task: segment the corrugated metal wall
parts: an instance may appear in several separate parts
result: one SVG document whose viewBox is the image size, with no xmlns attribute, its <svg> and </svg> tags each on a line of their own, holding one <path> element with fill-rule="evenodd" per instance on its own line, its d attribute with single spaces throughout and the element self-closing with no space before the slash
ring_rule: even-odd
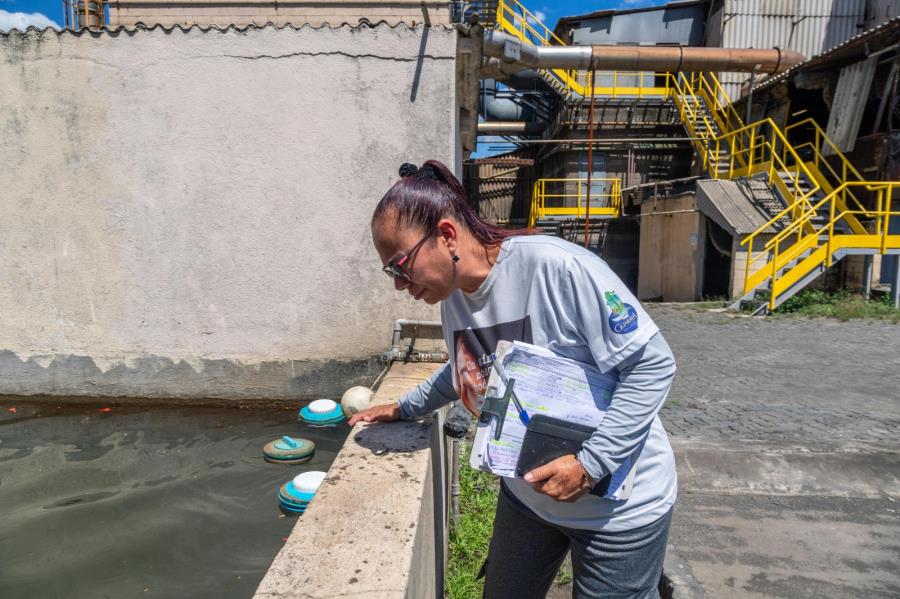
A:
<svg viewBox="0 0 900 599">
<path fill-rule="evenodd" d="M 702 45 L 706 15 L 706 5 L 690 5 L 686 6 L 667 6 L 654 10 L 587 18 L 572 22 L 572 45 L 614 45 L 618 44 L 653 45 L 665 44 Z"/>
<path fill-rule="evenodd" d="M 722 15 L 721 46 L 729 48 L 768 48 L 777 47 L 796 51 L 810 58 L 823 52 L 860 32 L 865 25 L 867 0 L 725 0 Z M 749 75 L 744 73 L 722 73 L 721 79 L 729 96 L 733 99 L 740 97 L 741 84 L 749 79 Z"/>
<path fill-rule="evenodd" d="M 520 225 L 527 219 L 531 200 L 533 180 L 533 167 L 502 163 L 504 157 L 513 159 L 530 157 L 531 151 L 526 150 L 521 152 L 514 152 L 495 158 L 498 163 L 472 161 L 464 164 L 464 177 L 463 182 L 472 203 L 481 217 L 491 222 L 503 224 L 510 223 Z"/>
<path fill-rule="evenodd" d="M 896 16 L 900 15 L 900 0 L 868 0 L 868 11 L 865 29 L 871 29 L 887 21 Z"/>
</svg>

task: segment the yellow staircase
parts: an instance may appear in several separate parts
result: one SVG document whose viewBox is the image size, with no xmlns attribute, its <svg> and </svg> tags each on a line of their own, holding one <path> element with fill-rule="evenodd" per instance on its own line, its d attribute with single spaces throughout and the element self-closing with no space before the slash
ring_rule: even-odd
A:
<svg viewBox="0 0 900 599">
<path fill-rule="evenodd" d="M 543 69 L 540 76 L 564 98 L 577 99 L 593 93 L 599 97 L 667 98 L 674 102 L 707 176 L 716 179 L 750 178 L 765 181 L 781 201 L 781 207 L 764 226 L 741 241 L 746 250 L 744 294 L 735 304 L 754 300 L 761 310 L 773 310 L 846 255 L 900 254 L 900 235 L 889 235 L 890 218 L 900 219 L 900 199 L 892 203 L 895 191 L 900 190 L 900 181 L 872 181 L 864 179 L 814 120 L 810 119 L 782 128 L 769 118 L 745 125 L 712 73 L 607 73 L 597 79 L 608 85 L 592 86 L 586 72 L 561 69 Z M 495 27 L 529 44 L 545 46 L 565 44 L 517 0 L 499 0 Z M 536 183 L 532 203 L 531 224 L 539 220 L 540 192 Z"/>
</svg>

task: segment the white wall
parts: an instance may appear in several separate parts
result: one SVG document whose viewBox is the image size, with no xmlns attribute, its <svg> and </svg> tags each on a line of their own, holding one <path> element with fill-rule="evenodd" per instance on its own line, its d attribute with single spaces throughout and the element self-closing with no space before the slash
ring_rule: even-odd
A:
<svg viewBox="0 0 900 599">
<path fill-rule="evenodd" d="M 378 367 L 370 357 L 387 348 L 393 318 L 436 318 L 436 311 L 395 293 L 372 247 L 368 225 L 375 203 L 397 177 L 398 164 L 432 157 L 456 164 L 455 30 L 380 26 L 373 28 L 252 28 L 242 31 L 154 30 L 79 35 L 46 31 L 0 35 L 0 335 L 0 393 L 151 396 L 288 397 L 334 392 Z"/>
</svg>

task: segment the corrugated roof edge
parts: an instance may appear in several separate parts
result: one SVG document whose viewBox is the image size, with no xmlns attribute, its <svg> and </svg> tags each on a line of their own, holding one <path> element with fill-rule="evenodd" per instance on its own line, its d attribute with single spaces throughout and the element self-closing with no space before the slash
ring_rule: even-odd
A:
<svg viewBox="0 0 900 599">
<path fill-rule="evenodd" d="M 788 78 L 797 71 L 828 61 L 832 56 L 852 46 L 864 43 L 894 28 L 900 29 L 900 16 L 893 18 L 878 26 L 856 35 L 822 53 L 811 58 L 773 77 L 768 78 L 752 88 L 755 92 L 764 89 Z"/>
<path fill-rule="evenodd" d="M 383 20 L 372 23 L 365 19 L 361 19 L 359 23 L 343 22 L 339 24 L 324 23 L 316 26 L 306 23 L 299 26 L 291 24 L 277 25 L 271 22 L 261 25 L 250 24 L 243 26 L 238 26 L 233 24 L 223 27 L 216 25 L 201 26 L 197 24 L 193 24 L 186 27 L 181 25 L 166 26 L 159 24 L 148 26 L 140 23 L 132 26 L 104 27 L 96 29 L 87 29 L 75 30 L 70 28 L 58 29 L 52 27 L 40 28 L 30 26 L 24 30 L 14 28 L 6 32 L 0 30 L 0 37 L 24 36 L 34 32 L 44 35 L 50 32 L 54 33 L 58 36 L 71 35 L 78 37 L 86 34 L 95 36 L 108 35 L 116 36 L 122 33 L 131 34 L 138 32 L 154 31 L 160 29 L 167 34 L 171 33 L 177 29 L 186 34 L 196 29 L 203 33 L 215 32 L 220 33 L 234 32 L 243 33 L 249 30 L 264 29 L 274 29 L 278 30 L 289 29 L 296 31 L 307 29 L 319 30 L 325 28 L 333 30 L 347 28 L 354 31 L 368 29 L 386 28 L 394 30 L 399 28 L 414 30 L 425 26 L 424 22 L 413 26 L 402 22 L 392 25 Z M 430 29 L 454 30 L 455 26 L 441 25 L 433 25 Z"/>
</svg>

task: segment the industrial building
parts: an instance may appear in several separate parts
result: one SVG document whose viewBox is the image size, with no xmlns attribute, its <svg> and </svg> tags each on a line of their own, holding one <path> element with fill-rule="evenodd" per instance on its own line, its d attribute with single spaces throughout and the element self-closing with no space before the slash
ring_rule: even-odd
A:
<svg viewBox="0 0 900 599">
<path fill-rule="evenodd" d="M 65 19 L 72 28 L 234 27 L 369 26 L 376 24 L 460 28 L 456 74 L 457 133 L 465 185 L 482 215 L 500 223 L 537 228 L 595 248 L 643 300 L 686 301 L 717 296 L 770 311 L 809 284 L 870 289 L 896 281 L 896 231 L 890 203 L 895 194 L 897 39 L 899 4 L 896 0 L 783 1 L 741 0 L 684 0 L 646 8 L 601 11 L 563 17 L 551 29 L 518 0 L 475 2 L 398 2 L 313 0 L 301 3 L 176 0 L 130 0 L 114 3 L 68 1 Z"/>
<path fill-rule="evenodd" d="M 168 558 L 189 563 L 176 541 L 187 537 L 204 568 L 229 549 L 190 532 L 213 527 L 198 507 L 225 514 L 221 483 L 187 503 L 189 518 L 171 518 L 166 484 L 195 487 L 195 468 L 163 469 L 139 484 L 90 462 L 132 447 L 144 464 L 152 443 L 177 466 L 194 436 L 125 435 L 106 418 L 118 400 L 282 405 L 341 394 L 349 385 L 379 383 L 378 402 L 390 403 L 435 371 L 412 347 L 439 311 L 393 289 L 372 249 L 371 214 L 401 162 L 435 158 L 460 171 L 480 213 L 496 222 L 536 227 L 595 249 L 643 299 L 671 301 L 723 296 L 760 312 L 773 309 L 808 284 L 871 288 L 892 280 L 897 295 L 900 236 L 897 2 L 870 0 L 708 0 L 566 17 L 551 29 L 518 1 L 458 2 L 309 0 L 301 3 L 213 0 L 67 0 L 66 30 L 0 31 L 1 196 L 0 247 L 0 395 L 42 397 L 52 404 L 103 399 L 104 407 L 75 425 L 90 444 L 70 444 L 34 434 L 43 414 L 0 410 L 25 440 L 21 451 L 3 441 L 3 461 L 36 460 L 2 487 L 34 511 L 82 523 L 86 541 L 65 539 L 52 527 L 46 545 L 79 560 L 46 576 L 46 558 L 11 541 L 11 569 L 30 583 L 53 579 L 53 595 L 77 588 L 72 572 L 92 569 L 103 584 L 110 579 L 105 514 L 119 515 L 130 552 L 116 556 L 117 573 L 146 562 L 140 543 L 150 537 Z M 742 486 L 765 502 L 795 485 L 816 499 L 809 511 L 785 510 L 797 525 L 763 536 L 751 521 L 756 543 L 833 530 L 840 543 L 855 531 L 834 518 L 851 488 L 855 515 L 897 495 L 895 483 L 842 431 L 871 430 L 860 442 L 877 447 L 887 473 L 897 454 L 883 450 L 893 439 L 892 362 L 877 355 L 897 335 L 886 323 L 874 335 L 841 345 L 855 325 L 808 328 L 832 332 L 779 346 L 769 325 L 726 346 L 688 313 L 683 331 L 692 397 L 677 425 L 705 444 L 696 454 L 731 483 L 709 482 L 715 496 L 754 469 Z M 354 431 L 339 452 L 320 495 L 290 536 L 270 535 L 279 552 L 256 590 L 256 597 L 328 596 L 443 597 L 450 510 L 460 491 L 449 473 L 459 461 L 438 418 Z M 886 542 L 851 565 L 853 571 L 878 579 L 894 547 Z M 150 493 L 163 498 L 166 527 L 157 527 L 131 498 Z M 211 593 L 214 581 L 234 591 L 244 570 L 187 575 Z M 157 567 L 148 584 L 112 596 L 163 594 L 173 572 Z M 767 448 L 732 425 L 736 418 L 791 443 Z M 222 453 L 218 431 L 202 468 L 223 471 L 233 466 Z M 746 577 L 764 577 L 769 562 L 742 547 Z M 860 475 L 830 496 L 835 459 Z M 64 484 L 45 468 L 50 456 L 76 473 Z M 36 537 L 13 509 L 10 529 L 19 539 Z M 809 425 L 816 445 L 800 448 L 791 434 Z M 733 544 L 743 541 L 726 517 L 718 528 Z M 249 541 L 233 549 L 249 564 L 257 551 Z M 831 360 L 827 353 L 869 350 L 855 360 Z M 240 461 L 259 449 L 239 433 Z M 865 518 L 867 530 L 890 525 L 890 509 L 879 519 Z M 707 428 L 685 418 L 701 412 L 717 421 Z M 708 445 L 703 432 L 717 429 L 724 445 Z M 68 515 L 92 505 L 100 519 Z M 812 580 L 785 572 L 782 585 Z M 859 370 L 870 354 L 882 370 Z M 839 570 L 831 587 L 848 594 Z M 729 333 L 756 325 L 735 319 Z M 805 559 L 832 571 L 831 559 Z M 107 501 L 130 501 L 120 513 Z M 814 530 L 809 519 L 830 520 Z M 752 505 L 744 494 L 735 509 Z"/>
<path fill-rule="evenodd" d="M 539 22 L 524 4 L 500 1 L 495 28 L 541 48 L 600 46 L 608 56 L 612 47 L 643 47 L 658 58 L 667 47 L 689 57 L 689 48 L 775 48 L 778 62 L 798 54 L 810 59 L 787 69 L 782 65 L 689 72 L 676 61 L 670 69 L 651 59 L 632 69 L 600 69 L 595 60 L 578 70 L 547 69 L 521 70 L 482 80 L 478 131 L 495 156 L 479 156 L 466 164 L 468 188 L 484 214 L 505 223 L 528 224 L 593 246 L 644 300 L 688 301 L 709 297 L 734 298 L 761 310 L 771 310 L 809 284 L 865 288 L 895 280 L 892 254 L 896 252 L 889 200 L 896 195 L 897 174 L 889 166 L 890 150 L 867 158 L 854 155 L 852 144 L 863 122 L 887 149 L 897 123 L 895 81 L 900 3 L 857 0 L 841 2 L 748 2 L 717 0 L 676 2 L 649 8 L 601 11 L 560 19 L 553 30 Z M 861 79 L 856 62 L 869 64 Z"/>
</svg>

